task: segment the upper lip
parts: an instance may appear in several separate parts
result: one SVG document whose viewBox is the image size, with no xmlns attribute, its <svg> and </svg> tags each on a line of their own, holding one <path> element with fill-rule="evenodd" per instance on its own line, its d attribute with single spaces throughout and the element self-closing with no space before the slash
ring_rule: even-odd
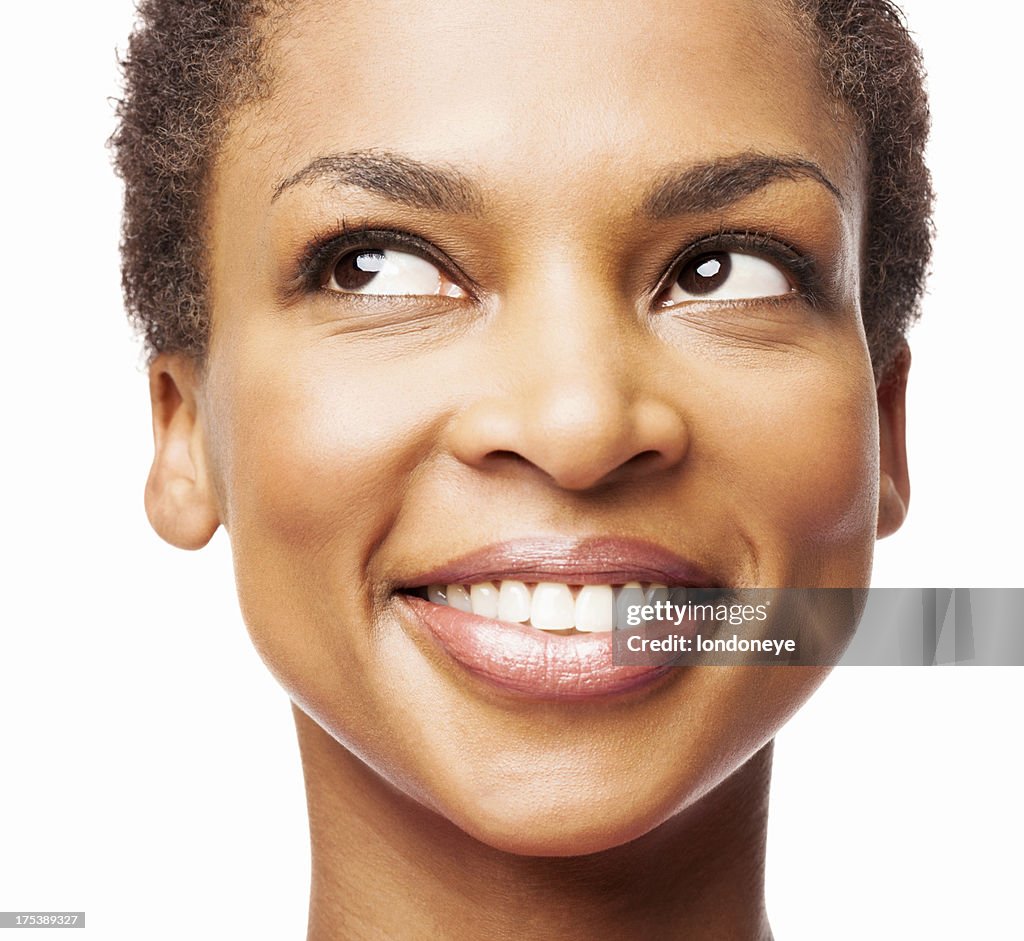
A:
<svg viewBox="0 0 1024 941">
<path fill-rule="evenodd" d="M 522 539 L 489 545 L 448 561 L 437 567 L 396 581 L 397 588 L 416 588 L 433 584 L 465 584 L 511 579 L 527 582 L 559 582 L 574 585 L 603 584 L 623 584 L 634 581 L 665 584 L 674 587 L 722 587 L 705 568 L 656 543 L 634 538 L 602 536 L 586 538 L 546 538 Z"/>
</svg>

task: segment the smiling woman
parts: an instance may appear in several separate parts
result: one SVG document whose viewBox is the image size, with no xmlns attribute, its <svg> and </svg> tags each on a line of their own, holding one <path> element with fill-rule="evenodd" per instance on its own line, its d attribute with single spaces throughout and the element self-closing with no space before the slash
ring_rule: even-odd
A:
<svg viewBox="0 0 1024 941">
<path fill-rule="evenodd" d="M 149 342 L 156 453 L 145 499 L 152 525 L 172 544 L 197 549 L 223 524 L 230 537 L 242 610 L 257 650 L 293 700 L 307 786 L 314 859 L 309 938 L 476 938 L 769 937 L 761 877 L 772 737 L 825 676 L 822 668 L 675 668 L 617 663 L 611 639 L 623 604 L 762 587 L 862 588 L 869 583 L 874 539 L 899 527 L 909 498 L 902 405 L 909 359 L 901 332 L 913 314 L 927 257 L 928 178 L 920 159 L 927 122 L 915 49 L 887 3 L 686 3 L 578 3 L 173 4 L 151 0 L 131 46 L 117 155 L 127 185 L 124 253 L 126 297 Z"/>
</svg>

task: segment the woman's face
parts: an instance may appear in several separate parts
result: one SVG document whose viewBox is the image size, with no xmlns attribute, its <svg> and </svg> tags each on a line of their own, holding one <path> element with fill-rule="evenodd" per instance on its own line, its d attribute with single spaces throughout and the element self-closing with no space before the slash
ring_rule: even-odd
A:
<svg viewBox="0 0 1024 941">
<path fill-rule="evenodd" d="M 212 333 L 207 370 L 196 382 L 195 477 L 208 480 L 210 511 L 230 532 L 243 614 L 262 657 L 300 707 L 391 784 L 493 846 L 522 853 L 573 854 L 614 846 L 648 831 L 699 797 L 766 743 L 821 679 L 821 670 L 733 668 L 630 672 L 607 664 L 607 633 L 549 633 L 512 621 L 531 605 L 534 623 L 605 627 L 611 586 L 854 586 L 868 584 L 879 502 L 879 415 L 859 307 L 864 161 L 854 135 L 820 88 L 812 55 L 782 8 L 736 0 L 475 3 L 468 0 L 298 4 L 271 32 L 272 95 L 238 116 L 213 176 L 209 226 Z M 484 614 L 505 582 L 498 618 L 460 613 L 462 588 L 426 599 L 429 584 L 460 585 Z M 159 360 L 184 386 L 187 369 Z"/>
</svg>

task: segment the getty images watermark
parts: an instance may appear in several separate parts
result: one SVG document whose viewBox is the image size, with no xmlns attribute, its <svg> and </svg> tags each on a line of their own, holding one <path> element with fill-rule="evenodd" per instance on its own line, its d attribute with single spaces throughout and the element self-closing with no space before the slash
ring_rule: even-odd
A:
<svg viewBox="0 0 1024 941">
<path fill-rule="evenodd" d="M 721 636 L 718 630 L 722 625 L 741 626 L 768 622 L 771 599 L 759 604 L 727 603 L 723 601 L 716 603 L 687 600 L 680 603 L 661 600 L 646 604 L 634 604 L 627 606 L 625 624 L 627 628 L 654 625 L 670 625 L 676 628 L 698 624 L 713 625 L 716 633 L 710 636 L 694 633 L 669 632 L 662 635 L 647 636 L 642 632 L 631 633 L 625 639 L 626 649 L 632 653 L 767 653 L 775 656 L 796 651 L 796 640 L 792 638 L 749 637 L 735 632 L 727 636 Z"/>
<path fill-rule="evenodd" d="M 670 590 L 642 591 L 638 588 L 623 590 L 616 600 L 613 639 L 613 661 L 622 665 L 906 665 L 1024 665 L 1024 588 L 992 589 L 943 588 Z"/>
</svg>

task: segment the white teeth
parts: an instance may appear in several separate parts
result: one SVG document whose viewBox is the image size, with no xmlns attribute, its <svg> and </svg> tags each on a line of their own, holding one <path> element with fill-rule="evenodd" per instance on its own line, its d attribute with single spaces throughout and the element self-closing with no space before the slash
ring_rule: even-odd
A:
<svg viewBox="0 0 1024 941">
<path fill-rule="evenodd" d="M 470 584 L 428 585 L 427 596 L 431 602 L 490 619 L 513 623 L 529 623 L 537 629 L 549 631 L 575 630 L 586 633 L 611 632 L 615 626 L 628 627 L 628 610 L 632 605 L 656 604 L 678 598 L 686 589 L 669 590 L 664 584 L 651 584 L 646 587 L 636 581 L 614 588 L 610 585 L 586 585 L 576 589 L 561 583 L 540 583 L 532 586 L 517 580 L 503 580 L 498 583 L 492 581 Z"/>
<path fill-rule="evenodd" d="M 615 590 L 614 613 L 614 625 L 620 628 L 629 626 L 628 611 L 634 606 L 645 604 L 644 590 L 639 582 L 630 582 Z"/>
<path fill-rule="evenodd" d="M 669 591 L 666 585 L 660 584 L 651 584 L 645 592 L 645 603 L 649 605 L 654 605 L 660 603 L 669 603 Z"/>
<path fill-rule="evenodd" d="M 611 585 L 587 585 L 580 589 L 575 605 L 575 625 L 578 632 L 610 632 L 613 628 L 613 608 L 614 604 L 613 591 Z"/>
<path fill-rule="evenodd" d="M 463 585 L 453 584 L 447 585 L 447 604 L 452 607 L 467 613 L 472 613 L 473 609 L 470 594 Z"/>
<path fill-rule="evenodd" d="M 543 630 L 565 630 L 573 627 L 575 620 L 575 605 L 570 588 L 566 584 L 550 583 L 540 583 L 534 588 L 530 613 L 531 624 L 536 628 Z"/>
<path fill-rule="evenodd" d="M 493 583 L 489 582 L 474 584 L 470 586 L 470 596 L 473 613 L 480 616 L 493 619 L 498 617 L 499 605 L 499 590 Z"/>
<path fill-rule="evenodd" d="M 531 592 L 524 582 L 512 580 L 503 580 L 500 587 L 498 603 L 498 620 L 514 623 L 520 623 L 529 620 L 531 615 Z"/>
</svg>

